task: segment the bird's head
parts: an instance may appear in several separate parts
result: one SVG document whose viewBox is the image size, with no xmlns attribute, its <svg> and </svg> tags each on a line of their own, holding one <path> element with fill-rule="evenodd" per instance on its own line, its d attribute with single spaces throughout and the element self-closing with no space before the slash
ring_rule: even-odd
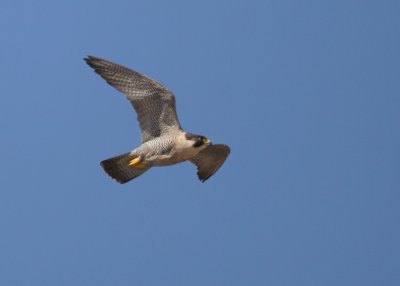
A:
<svg viewBox="0 0 400 286">
<path fill-rule="evenodd" d="M 204 147 L 208 146 L 212 144 L 210 140 L 207 138 L 201 135 L 194 134 L 188 133 L 186 133 L 185 136 L 187 140 L 193 141 L 193 145 L 191 145 L 195 148 L 198 148 L 203 146 Z"/>
</svg>

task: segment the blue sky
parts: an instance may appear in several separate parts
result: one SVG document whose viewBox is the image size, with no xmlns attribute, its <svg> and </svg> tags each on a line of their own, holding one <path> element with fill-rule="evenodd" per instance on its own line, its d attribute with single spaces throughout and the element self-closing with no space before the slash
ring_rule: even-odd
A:
<svg viewBox="0 0 400 286">
<path fill-rule="evenodd" d="M 400 5 L 398 1 L 82 1 L 4 1 L 0 3 L 1 61 L 0 163 L 0 285 L 336 285 L 400 285 L 399 209 L 400 171 L 400 82 Z M 130 67 L 159 81 L 176 94 L 178 113 L 182 126 L 189 131 L 206 135 L 216 143 L 227 143 L 233 152 L 218 173 L 204 184 L 197 180 L 195 167 L 187 163 L 165 168 L 156 168 L 128 184 L 118 185 L 103 172 L 98 163 L 102 160 L 134 149 L 140 142 L 139 127 L 130 104 L 91 70 L 82 59 L 89 53 Z"/>
</svg>

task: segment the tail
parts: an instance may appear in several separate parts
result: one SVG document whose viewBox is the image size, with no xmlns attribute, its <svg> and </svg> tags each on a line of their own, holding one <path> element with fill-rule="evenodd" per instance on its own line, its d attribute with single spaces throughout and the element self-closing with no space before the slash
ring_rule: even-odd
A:
<svg viewBox="0 0 400 286">
<path fill-rule="evenodd" d="M 122 184 L 127 182 L 141 175 L 151 167 L 147 167 L 138 169 L 133 168 L 128 165 L 130 161 L 134 158 L 130 153 L 126 153 L 103 161 L 100 164 L 104 170 L 107 174 L 118 182 Z"/>
</svg>

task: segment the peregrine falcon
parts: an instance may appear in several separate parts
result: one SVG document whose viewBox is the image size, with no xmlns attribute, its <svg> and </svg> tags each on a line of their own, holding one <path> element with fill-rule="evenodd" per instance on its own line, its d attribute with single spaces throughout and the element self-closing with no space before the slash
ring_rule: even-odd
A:
<svg viewBox="0 0 400 286">
<path fill-rule="evenodd" d="M 89 56 L 84 59 L 89 66 L 112 86 L 124 94 L 134 107 L 141 130 L 141 145 L 132 151 L 103 161 L 100 163 L 107 174 L 120 183 L 125 183 L 143 174 L 152 167 L 173 165 L 187 160 L 196 165 L 198 178 L 203 182 L 210 178 L 223 164 L 230 152 L 230 148 L 223 144 L 212 144 L 210 140 L 203 136 L 187 132 L 182 129 L 177 117 L 174 95 L 159 83 L 139 73 L 114 63 L 93 56 Z"/>
</svg>

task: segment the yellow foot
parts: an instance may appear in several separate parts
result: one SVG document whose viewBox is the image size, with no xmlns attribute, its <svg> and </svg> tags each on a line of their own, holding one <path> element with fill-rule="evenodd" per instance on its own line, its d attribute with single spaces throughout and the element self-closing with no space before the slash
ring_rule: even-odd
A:
<svg viewBox="0 0 400 286">
<path fill-rule="evenodd" d="M 133 168 L 136 169 L 142 169 L 147 167 L 147 165 L 141 162 L 141 161 L 139 157 L 135 157 L 137 158 L 132 159 L 129 163 L 128 165 Z"/>
</svg>

